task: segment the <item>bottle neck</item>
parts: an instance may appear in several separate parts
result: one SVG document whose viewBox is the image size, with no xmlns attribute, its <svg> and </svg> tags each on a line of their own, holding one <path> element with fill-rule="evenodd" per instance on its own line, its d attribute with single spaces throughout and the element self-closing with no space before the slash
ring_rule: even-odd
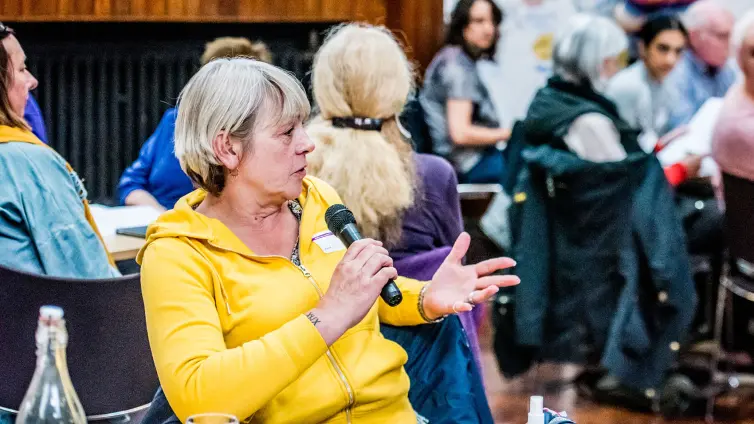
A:
<svg viewBox="0 0 754 424">
<path fill-rule="evenodd" d="M 36 334 L 37 348 L 37 366 L 55 366 L 62 374 L 67 375 L 67 361 L 66 352 L 68 335 L 64 323 L 60 322 L 56 323 L 40 323 Z"/>
</svg>

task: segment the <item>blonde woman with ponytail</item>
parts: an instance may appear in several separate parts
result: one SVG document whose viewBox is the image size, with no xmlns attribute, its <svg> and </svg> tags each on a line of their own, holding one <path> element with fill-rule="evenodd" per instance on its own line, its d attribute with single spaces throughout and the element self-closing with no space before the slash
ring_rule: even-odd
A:
<svg viewBox="0 0 754 424">
<path fill-rule="evenodd" d="M 435 156 L 414 153 L 398 118 L 413 88 L 414 75 L 412 67 L 395 38 L 384 28 L 351 23 L 336 29 L 329 36 L 315 58 L 313 73 L 313 94 L 319 113 L 306 128 L 316 147 L 308 157 L 310 172 L 333 186 L 354 214 L 364 236 L 382 240 L 395 260 L 452 244 L 462 232 L 462 225 L 455 173 L 451 165 L 443 159 Z"/>
<path fill-rule="evenodd" d="M 414 71 L 401 46 L 386 28 L 360 24 L 348 24 L 332 31 L 315 57 L 313 71 L 313 93 L 319 114 L 307 125 L 307 132 L 317 148 L 308 155 L 309 172 L 333 186 L 349 209 L 353 211 L 363 236 L 383 241 L 400 274 L 419 279 L 431 278 L 462 231 L 462 223 L 455 171 L 449 162 L 438 156 L 414 153 L 405 130 L 400 125 L 398 118 L 414 88 Z M 458 315 L 465 332 L 460 331 L 459 320 L 451 319 L 458 328 L 459 340 L 466 334 L 472 349 L 466 373 L 456 385 L 474 407 L 456 416 L 451 407 L 443 422 L 492 422 L 479 375 L 479 349 L 474 316 L 471 311 Z M 404 346 L 418 337 L 416 329 L 382 325 L 382 334 Z M 415 406 L 422 401 L 412 398 L 412 393 L 421 391 L 421 386 L 415 389 L 414 380 L 432 382 L 415 367 L 406 366 L 412 382 L 409 396 Z M 464 420 L 463 414 L 475 415 L 472 421 Z M 414 360 L 409 350 L 409 364 Z M 420 413 L 431 414 L 419 408 Z"/>
</svg>

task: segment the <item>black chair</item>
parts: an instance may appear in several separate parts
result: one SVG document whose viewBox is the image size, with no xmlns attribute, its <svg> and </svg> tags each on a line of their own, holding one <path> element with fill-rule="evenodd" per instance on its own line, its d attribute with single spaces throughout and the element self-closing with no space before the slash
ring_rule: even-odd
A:
<svg viewBox="0 0 754 424">
<path fill-rule="evenodd" d="M 754 304 L 754 182 L 727 174 L 723 174 L 724 195 L 726 206 L 725 216 L 726 238 L 728 249 L 728 259 L 718 292 L 714 325 L 714 336 L 715 346 L 711 361 L 710 371 L 712 386 L 718 386 L 717 390 L 712 390 L 707 405 L 707 421 L 712 423 L 716 395 L 721 391 L 743 387 L 754 387 L 754 375 L 725 373 L 719 371 L 719 366 L 723 349 L 722 345 L 723 329 L 726 308 L 730 311 L 732 304 L 729 293 Z"/>
<path fill-rule="evenodd" d="M 159 384 L 148 342 L 139 275 L 135 274 L 113 279 L 91 280 L 75 280 L 36 275 L 0 267 L 0 304 L 4 309 L 0 324 L 0 408 L 15 412 L 21 403 L 34 372 L 36 360 L 35 334 L 40 306 L 48 304 L 60 306 L 64 309 L 69 339 L 67 354 L 69 372 L 74 386 L 90 421 L 115 420 L 122 422 L 138 421 L 137 417 L 147 409 Z"/>
<path fill-rule="evenodd" d="M 417 96 L 413 96 L 407 101 L 399 118 L 401 123 L 411 136 L 411 142 L 416 152 L 429 154 L 433 153 L 431 136 L 425 118 L 425 114 Z"/>
</svg>

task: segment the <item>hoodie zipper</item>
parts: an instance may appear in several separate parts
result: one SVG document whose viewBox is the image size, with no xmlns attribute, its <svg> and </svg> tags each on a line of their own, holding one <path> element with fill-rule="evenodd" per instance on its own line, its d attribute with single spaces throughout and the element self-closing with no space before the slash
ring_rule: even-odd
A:
<svg viewBox="0 0 754 424">
<path fill-rule="evenodd" d="M 326 354 L 339 376 L 346 389 L 348 396 L 348 404 L 345 410 L 346 419 L 347 423 L 351 423 L 351 409 L 354 403 L 354 397 L 353 390 L 345 375 L 332 354 L 329 347 L 328 348 Z M 320 299 L 324 296 L 321 290 L 311 274 L 303 265 L 300 265 L 292 264 L 297 267 L 310 282 L 317 292 L 320 298 Z"/>
<path fill-rule="evenodd" d="M 355 402 L 353 390 L 344 373 L 334 357 L 329 347 L 327 348 L 326 354 L 330 362 L 336 371 L 339 378 L 345 387 L 348 397 L 348 403 L 345 410 L 346 420 L 348 424 L 352 423 L 352 412 L 351 410 Z M 297 265 L 288 258 L 278 255 L 267 255 L 261 257 L 268 258 L 277 258 L 282 259 L 289 263 L 299 270 L 309 281 L 317 293 L 320 300 L 324 295 L 310 272 L 302 265 Z M 215 247 L 226 250 L 218 246 Z"/>
<path fill-rule="evenodd" d="M 355 402 L 355 399 L 353 390 L 345 375 L 335 359 L 329 347 L 327 348 L 326 354 L 328 358 L 346 389 L 348 396 L 348 403 L 345 410 L 346 420 L 348 424 L 352 423 L 351 410 Z M 309 271 L 302 265 L 297 265 L 290 260 L 292 259 L 278 255 L 270 255 L 268 256 L 261 256 L 268 258 L 279 258 L 286 261 L 295 267 L 307 278 L 314 288 L 320 299 L 324 296 L 320 288 Z M 226 251 L 227 249 L 215 245 L 210 241 L 209 243 L 215 247 Z M 307 199 L 311 189 L 311 185 L 307 189 Z M 226 298 L 226 305 L 228 305 L 228 299 Z"/>
</svg>

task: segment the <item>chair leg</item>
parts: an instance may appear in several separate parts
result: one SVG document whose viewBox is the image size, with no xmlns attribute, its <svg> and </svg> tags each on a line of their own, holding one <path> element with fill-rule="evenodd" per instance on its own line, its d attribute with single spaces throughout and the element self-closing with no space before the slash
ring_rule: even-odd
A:
<svg viewBox="0 0 754 424">
<path fill-rule="evenodd" d="M 722 278 L 721 284 L 719 284 L 714 323 L 714 340 L 715 348 L 712 352 L 709 370 L 710 374 L 710 384 L 714 386 L 716 383 L 716 378 L 718 371 L 719 364 L 722 353 L 722 337 L 724 317 L 727 294 L 727 272 Z M 714 409 L 716 398 L 716 390 L 711 390 L 707 403 L 705 421 L 708 423 L 714 423 Z"/>
</svg>

